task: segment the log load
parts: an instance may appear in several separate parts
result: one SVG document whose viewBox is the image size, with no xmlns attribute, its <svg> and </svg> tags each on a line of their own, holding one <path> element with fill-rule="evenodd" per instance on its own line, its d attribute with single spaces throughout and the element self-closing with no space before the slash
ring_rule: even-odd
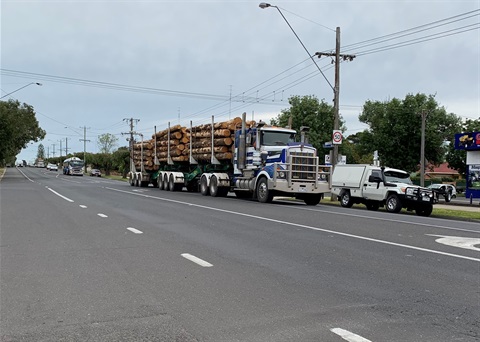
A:
<svg viewBox="0 0 480 342">
<path fill-rule="evenodd" d="M 170 140 L 168 134 L 169 130 L 167 129 L 157 132 L 152 135 L 152 139 L 134 144 L 132 154 L 135 166 L 139 169 L 142 161 L 141 149 L 143 144 L 143 161 L 145 170 L 149 171 L 158 170 L 159 166 L 155 164 L 155 156 L 160 164 L 167 162 L 168 154 L 168 148 L 170 145 L 170 157 L 173 162 L 188 162 L 191 148 L 193 158 L 199 161 L 208 161 L 211 159 L 212 149 L 211 147 L 212 123 L 192 127 L 192 129 L 177 125 L 170 127 Z M 214 130 L 214 148 L 213 152 L 216 159 L 220 161 L 231 160 L 233 157 L 233 147 L 235 136 L 235 131 L 241 128 L 241 118 L 237 117 L 230 120 L 213 124 Z M 246 123 L 247 128 L 251 127 L 255 125 L 254 120 Z M 193 138 L 190 147 L 190 134 Z"/>
</svg>

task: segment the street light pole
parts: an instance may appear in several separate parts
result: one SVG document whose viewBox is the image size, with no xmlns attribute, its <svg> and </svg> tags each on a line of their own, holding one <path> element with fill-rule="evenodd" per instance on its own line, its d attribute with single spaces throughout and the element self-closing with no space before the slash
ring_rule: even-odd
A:
<svg viewBox="0 0 480 342">
<path fill-rule="evenodd" d="M 37 82 L 32 82 L 19 88 L 1 97 L 0 98 L 1 99 L 10 95 L 22 89 L 34 84 L 40 86 L 42 86 L 42 84 Z"/>
<path fill-rule="evenodd" d="M 318 52 L 314 54 L 319 57 L 324 56 L 329 56 L 335 58 L 335 86 L 331 85 L 327 78 L 313 58 L 314 55 L 311 55 L 283 14 L 277 6 L 274 6 L 268 3 L 260 3 L 259 7 L 263 9 L 270 7 L 273 7 L 277 9 L 305 50 L 316 66 L 319 71 L 325 79 L 333 91 L 334 95 L 334 131 L 339 130 L 339 101 L 340 79 L 340 58 L 343 58 L 345 60 L 352 60 L 357 56 L 353 55 L 348 55 L 340 54 L 340 27 L 336 27 L 336 46 L 335 53 L 324 53 Z M 333 154 L 331 162 L 333 169 L 337 163 L 338 155 L 338 144 L 334 144 L 333 149 Z"/>
</svg>

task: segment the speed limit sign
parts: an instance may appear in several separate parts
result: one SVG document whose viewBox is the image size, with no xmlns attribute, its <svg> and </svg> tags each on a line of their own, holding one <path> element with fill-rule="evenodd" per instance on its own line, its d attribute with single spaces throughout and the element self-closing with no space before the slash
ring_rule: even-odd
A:
<svg viewBox="0 0 480 342">
<path fill-rule="evenodd" d="M 339 130 L 334 130 L 332 136 L 332 143 L 335 144 L 342 144 L 342 140 L 343 138 L 342 132 Z"/>
</svg>

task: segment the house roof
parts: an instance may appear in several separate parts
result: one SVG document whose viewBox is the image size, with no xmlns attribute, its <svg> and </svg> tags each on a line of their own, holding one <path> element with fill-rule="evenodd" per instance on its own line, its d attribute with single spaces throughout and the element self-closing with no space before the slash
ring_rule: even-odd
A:
<svg viewBox="0 0 480 342">
<path fill-rule="evenodd" d="M 459 172 L 449 167 L 448 163 L 444 162 L 446 163 L 443 163 L 438 166 L 429 165 L 427 168 L 427 169 L 426 173 L 431 174 L 444 174 L 455 175 L 459 175 Z"/>
</svg>

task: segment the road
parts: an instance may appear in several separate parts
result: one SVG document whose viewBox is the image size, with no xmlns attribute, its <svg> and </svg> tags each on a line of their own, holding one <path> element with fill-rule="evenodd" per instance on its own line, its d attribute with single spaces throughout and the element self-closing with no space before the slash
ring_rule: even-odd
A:
<svg viewBox="0 0 480 342">
<path fill-rule="evenodd" d="M 233 198 L 214 198 L 192 193 L 165 192 L 154 188 L 131 188 L 127 183 L 92 177 L 73 177 L 35 168 L 8 168 L 0 184 L 0 305 L 0 341 L 344 341 L 360 342 L 399 341 L 480 341 L 480 224 L 476 223 L 352 209 L 323 205 L 312 207 L 286 201 L 265 204 Z"/>
</svg>

